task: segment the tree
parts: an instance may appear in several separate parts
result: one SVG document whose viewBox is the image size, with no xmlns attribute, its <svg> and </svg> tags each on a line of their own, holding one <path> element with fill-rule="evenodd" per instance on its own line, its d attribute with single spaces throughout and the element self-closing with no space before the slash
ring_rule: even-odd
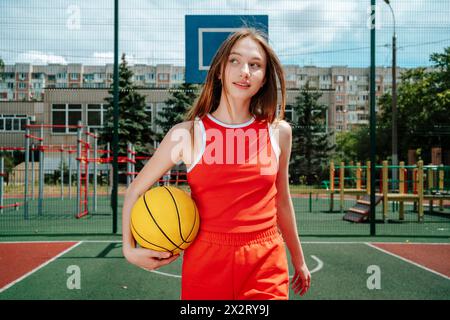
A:
<svg viewBox="0 0 450 320">
<path fill-rule="evenodd" d="M 163 130 L 157 133 L 157 138 L 160 142 L 167 132 L 176 124 L 184 121 L 184 116 L 191 107 L 197 97 L 197 86 L 192 84 L 184 83 L 182 85 L 175 89 L 169 91 L 171 95 L 165 102 L 165 106 L 162 111 L 163 112 L 158 113 L 155 119 L 155 123 Z"/>
<path fill-rule="evenodd" d="M 304 87 L 295 99 L 294 110 L 298 117 L 296 121 L 294 120 L 293 128 L 292 157 L 291 155 L 290 170 L 291 178 L 294 183 L 306 182 L 308 185 L 319 182 L 323 177 L 326 168 L 328 164 L 329 152 L 333 150 L 334 146 L 330 145 L 329 138 L 333 132 L 326 132 L 325 128 L 326 124 L 324 124 L 325 112 L 327 112 L 327 106 L 318 102 L 322 94 L 316 91 L 311 91 L 308 84 Z"/>
<path fill-rule="evenodd" d="M 5 66 L 3 61 L 0 57 L 0 80 L 3 80 L 3 76 L 4 66 Z"/>
<path fill-rule="evenodd" d="M 119 67 L 119 105 L 118 144 L 118 154 L 122 156 L 127 156 L 127 151 L 128 143 L 132 143 L 137 153 L 141 155 L 150 155 L 155 135 L 152 130 L 151 115 L 144 109 L 146 108 L 145 97 L 138 92 L 136 87 L 132 82 L 133 73 L 128 67 L 125 54 L 122 54 L 121 63 Z M 108 102 L 108 107 L 105 116 L 104 126 L 99 133 L 99 144 L 105 144 L 108 142 L 112 143 L 113 131 L 113 84 L 108 92 L 110 96 L 104 99 Z"/>
<path fill-rule="evenodd" d="M 450 109 L 450 47 L 444 49 L 444 53 L 433 53 L 430 57 L 434 67 L 427 69 L 422 67 L 408 70 L 403 73 L 398 88 L 398 133 L 399 159 L 407 159 L 408 149 L 422 149 L 423 160 L 427 162 L 431 162 L 431 147 L 435 146 L 446 148 L 450 145 L 450 119 L 449 115 Z M 382 141 L 382 149 L 377 144 L 377 148 L 384 152 L 387 159 L 389 155 L 391 136 L 390 130 L 392 113 L 391 95 L 387 93 L 379 98 L 380 114 L 377 120 L 377 135 L 381 135 L 385 139 L 377 139 L 377 142 Z"/>
</svg>

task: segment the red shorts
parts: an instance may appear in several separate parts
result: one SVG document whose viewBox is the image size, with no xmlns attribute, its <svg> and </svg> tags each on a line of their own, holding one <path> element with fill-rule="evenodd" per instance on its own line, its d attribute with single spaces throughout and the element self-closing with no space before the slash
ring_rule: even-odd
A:
<svg viewBox="0 0 450 320">
<path fill-rule="evenodd" d="M 288 300 L 289 282 L 288 267 L 284 242 L 276 226 L 264 231 L 249 233 L 214 233 L 201 230 L 193 244 L 184 251 L 183 255 L 182 278 L 181 299 L 186 300 L 263 300 L 267 299 Z"/>
</svg>

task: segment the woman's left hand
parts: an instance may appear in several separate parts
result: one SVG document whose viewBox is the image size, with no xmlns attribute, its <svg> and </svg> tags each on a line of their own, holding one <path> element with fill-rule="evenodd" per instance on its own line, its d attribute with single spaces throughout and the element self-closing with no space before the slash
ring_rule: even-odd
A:
<svg viewBox="0 0 450 320">
<path fill-rule="evenodd" d="M 295 269 L 295 273 L 291 281 L 291 285 L 293 290 L 294 290 L 295 294 L 300 294 L 300 296 L 302 296 L 309 290 L 311 282 L 311 275 L 305 263 L 299 264 L 293 263 Z"/>
</svg>

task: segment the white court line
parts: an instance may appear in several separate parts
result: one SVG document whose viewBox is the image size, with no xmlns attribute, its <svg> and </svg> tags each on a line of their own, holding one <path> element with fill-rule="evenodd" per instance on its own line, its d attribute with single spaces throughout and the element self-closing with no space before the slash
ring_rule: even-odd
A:
<svg viewBox="0 0 450 320">
<path fill-rule="evenodd" d="M 82 242 L 83 241 L 79 241 L 72 246 L 45 262 L 29 272 L 17 279 L 11 282 L 5 286 L 1 288 L 0 289 L 0 293 L 11 287 L 37 271 L 55 260 L 59 257 L 63 255 L 81 244 Z M 65 241 L 63 242 L 67 242 L 69 241 Z M 21 243 L 25 243 L 27 242 L 23 242 Z M 11 242 L 14 243 L 16 242 Z M 44 243 L 46 242 L 41 242 Z"/>
<path fill-rule="evenodd" d="M 410 260 L 393 253 L 381 248 L 377 247 L 370 243 L 366 243 L 368 246 L 378 250 L 382 252 L 397 258 L 401 260 L 414 265 L 420 268 L 435 274 L 444 278 L 448 280 L 450 280 L 450 277 L 447 276 L 436 271 L 426 267 L 422 265 Z"/>
</svg>

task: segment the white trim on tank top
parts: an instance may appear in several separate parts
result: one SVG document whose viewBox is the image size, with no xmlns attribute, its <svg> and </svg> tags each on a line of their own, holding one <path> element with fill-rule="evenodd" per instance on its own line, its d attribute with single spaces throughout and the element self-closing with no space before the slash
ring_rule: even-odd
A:
<svg viewBox="0 0 450 320">
<path fill-rule="evenodd" d="M 255 121 L 255 117 L 253 116 L 252 115 L 252 119 L 244 123 L 238 124 L 227 124 L 222 122 L 214 117 L 209 113 L 207 115 L 210 120 L 221 126 L 229 128 L 241 128 L 247 126 L 251 124 Z"/>
</svg>

